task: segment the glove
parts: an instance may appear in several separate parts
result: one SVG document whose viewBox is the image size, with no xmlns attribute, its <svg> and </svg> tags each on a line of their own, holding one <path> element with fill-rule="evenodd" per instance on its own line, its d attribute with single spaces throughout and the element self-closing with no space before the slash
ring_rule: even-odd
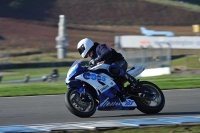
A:
<svg viewBox="0 0 200 133">
<path fill-rule="evenodd" d="M 95 59 L 91 59 L 89 62 L 90 67 L 91 66 L 95 66 L 97 63 L 97 62 Z"/>
</svg>

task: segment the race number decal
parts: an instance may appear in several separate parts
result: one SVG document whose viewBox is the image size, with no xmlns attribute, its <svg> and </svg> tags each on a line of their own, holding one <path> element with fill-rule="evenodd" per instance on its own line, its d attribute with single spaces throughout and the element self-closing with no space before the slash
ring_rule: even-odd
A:
<svg viewBox="0 0 200 133">
<path fill-rule="evenodd" d="M 104 76 L 98 75 L 91 73 L 87 73 L 89 72 L 85 73 L 84 72 L 83 77 L 84 79 L 89 80 L 89 79 L 96 80 L 104 82 L 106 81 L 106 78 Z"/>
</svg>

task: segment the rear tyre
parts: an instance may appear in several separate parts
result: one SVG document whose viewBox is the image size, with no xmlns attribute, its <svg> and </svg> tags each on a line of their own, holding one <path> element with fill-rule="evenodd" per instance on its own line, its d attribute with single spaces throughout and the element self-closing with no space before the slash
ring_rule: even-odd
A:
<svg viewBox="0 0 200 133">
<path fill-rule="evenodd" d="M 153 96 L 149 98 L 149 95 L 147 98 L 146 94 L 138 94 L 139 97 L 134 98 L 135 101 L 137 105 L 138 110 L 139 110 L 144 113 L 149 114 L 154 114 L 160 112 L 163 108 L 165 104 L 165 98 L 163 93 L 158 86 L 148 81 L 140 81 L 140 85 L 142 89 L 143 86 L 143 88 L 148 90 L 148 91 L 152 92 Z M 142 98 L 139 98 L 140 97 Z"/>
<path fill-rule="evenodd" d="M 96 111 L 96 107 L 97 105 L 93 97 L 92 98 L 92 94 L 86 91 L 85 94 L 88 98 L 88 99 L 84 101 L 82 100 L 81 99 L 79 92 L 78 94 L 78 89 L 76 88 L 71 88 L 70 90 L 69 88 L 65 95 L 65 102 L 66 106 L 71 113 L 79 117 L 89 117 L 93 115 Z"/>
</svg>

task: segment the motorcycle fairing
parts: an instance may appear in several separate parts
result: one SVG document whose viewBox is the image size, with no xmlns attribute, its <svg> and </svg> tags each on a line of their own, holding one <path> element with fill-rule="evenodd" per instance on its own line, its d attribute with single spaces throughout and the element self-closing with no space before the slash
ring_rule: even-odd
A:
<svg viewBox="0 0 200 133">
<path fill-rule="evenodd" d="M 121 102 L 119 98 L 119 97 L 116 96 L 112 98 L 106 96 L 102 94 L 100 98 L 100 102 L 101 101 L 98 106 L 97 109 L 98 110 L 105 110 L 103 111 L 108 110 L 132 110 L 136 108 L 137 106 L 134 100 L 130 99 L 126 99 L 126 101 L 125 102 Z"/>
<path fill-rule="evenodd" d="M 108 64 L 100 64 L 95 66 L 91 68 L 90 69 L 90 70 L 94 70 L 103 69 L 108 69 L 110 65 Z"/>
<path fill-rule="evenodd" d="M 131 76 L 136 77 L 137 76 L 144 71 L 147 66 L 145 65 L 138 65 L 140 66 L 135 66 L 133 67 L 129 70 L 126 72 L 129 73 Z"/>
<path fill-rule="evenodd" d="M 70 80 L 70 81 L 67 85 L 69 89 L 72 88 L 81 88 L 83 85 L 80 80 Z"/>
<path fill-rule="evenodd" d="M 69 70 L 67 74 L 67 77 L 65 81 L 67 84 L 72 81 L 69 80 L 73 80 L 76 78 L 74 77 L 81 73 L 88 71 L 88 69 L 84 68 L 81 66 L 81 62 L 77 63 L 76 62 L 73 64 L 76 64 L 72 66 Z"/>
<path fill-rule="evenodd" d="M 134 100 L 128 99 L 127 98 L 125 102 L 121 102 L 118 96 L 115 95 L 111 90 L 113 89 L 117 91 L 117 92 L 121 92 L 119 88 L 112 78 L 106 74 L 98 72 L 98 69 L 108 69 L 109 65 L 105 64 L 102 64 L 97 66 L 90 69 L 90 72 L 88 69 L 81 67 L 81 61 L 79 60 L 75 62 L 74 63 L 69 70 L 67 76 L 66 80 L 65 80 L 68 85 L 72 87 L 76 87 L 79 88 L 80 93 L 85 90 L 81 87 L 83 86 L 81 82 L 82 81 L 86 82 L 92 86 L 96 91 L 99 99 L 99 104 L 97 108 L 99 110 L 108 110 L 133 109 L 136 107 Z"/>
<path fill-rule="evenodd" d="M 124 109 L 128 110 L 131 109 L 135 109 L 136 105 L 134 101 L 134 100 L 129 99 L 128 101 L 122 102 L 120 100 L 118 96 L 114 94 L 113 95 L 112 89 L 116 90 L 117 92 L 121 93 L 120 89 L 119 88 L 116 83 L 112 80 L 113 79 L 105 74 L 99 74 L 92 72 L 86 72 L 82 74 L 75 77 L 75 79 L 80 80 L 86 82 L 92 86 L 96 91 L 98 95 L 99 100 L 99 104 L 97 108 L 99 110 L 120 110 Z"/>
<path fill-rule="evenodd" d="M 80 80 L 85 82 L 89 84 L 94 88 L 95 88 L 96 91 L 99 96 L 101 92 L 102 93 L 112 87 L 116 85 L 116 83 L 111 79 L 113 78 L 111 78 L 105 74 L 99 74 L 92 72 L 86 72 L 84 73 L 83 73 L 75 77 L 76 80 Z"/>
</svg>

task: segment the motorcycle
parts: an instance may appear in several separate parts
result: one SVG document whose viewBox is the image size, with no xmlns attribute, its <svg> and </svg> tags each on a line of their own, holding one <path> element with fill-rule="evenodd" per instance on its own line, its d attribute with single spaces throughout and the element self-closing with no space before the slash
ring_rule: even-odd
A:
<svg viewBox="0 0 200 133">
<path fill-rule="evenodd" d="M 66 106 L 71 113 L 79 117 L 89 117 L 93 115 L 97 110 L 104 111 L 104 110 L 108 111 L 115 110 L 133 110 L 136 108 L 142 112 L 148 114 L 152 114 L 160 112 L 163 108 L 165 104 L 165 98 L 163 93 L 158 86 L 151 82 L 147 81 L 140 81 L 138 78 L 136 87 L 132 87 L 127 83 L 124 84 L 124 79 L 114 78 L 106 72 L 110 65 L 106 64 L 100 64 L 93 67 L 83 66 L 82 64 L 82 60 L 78 60 L 73 63 L 68 72 L 65 80 L 67 87 L 68 85 L 68 90 L 65 95 L 65 102 Z M 135 66 L 131 68 L 131 69 L 127 71 L 132 77 L 136 77 L 145 70 L 146 66 L 144 64 L 139 66 Z"/>
</svg>

